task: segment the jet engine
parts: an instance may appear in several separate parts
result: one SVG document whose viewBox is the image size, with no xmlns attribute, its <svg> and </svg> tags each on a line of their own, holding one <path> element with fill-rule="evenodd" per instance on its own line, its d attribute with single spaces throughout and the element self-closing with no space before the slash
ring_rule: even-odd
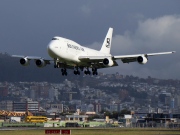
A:
<svg viewBox="0 0 180 135">
<path fill-rule="evenodd" d="M 105 58 L 103 61 L 104 66 L 110 66 L 108 67 L 113 66 L 114 62 L 110 59 L 109 58 Z"/>
<path fill-rule="evenodd" d="M 145 56 L 140 56 L 136 58 L 138 59 L 137 60 L 139 64 L 146 64 L 148 60 Z"/>
<path fill-rule="evenodd" d="M 26 58 L 21 58 L 20 60 L 20 64 L 24 66 L 28 66 L 29 64 L 29 60 Z"/>
<path fill-rule="evenodd" d="M 46 62 L 42 59 L 39 59 L 35 61 L 37 67 L 45 67 L 46 66 Z"/>
</svg>

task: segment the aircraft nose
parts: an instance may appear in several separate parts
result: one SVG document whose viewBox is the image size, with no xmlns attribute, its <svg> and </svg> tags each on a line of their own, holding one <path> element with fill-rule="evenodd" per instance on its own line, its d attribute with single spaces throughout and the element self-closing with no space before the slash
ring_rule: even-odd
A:
<svg viewBox="0 0 180 135">
<path fill-rule="evenodd" d="M 47 47 L 48 50 L 52 50 L 52 44 L 50 42 Z"/>
<path fill-rule="evenodd" d="M 48 51 L 52 51 L 54 47 L 54 44 L 51 42 L 50 42 L 47 47 Z"/>
<path fill-rule="evenodd" d="M 53 43 L 50 42 L 47 47 L 48 53 L 51 54 L 52 54 L 54 49 L 53 50 L 54 46 Z"/>
</svg>

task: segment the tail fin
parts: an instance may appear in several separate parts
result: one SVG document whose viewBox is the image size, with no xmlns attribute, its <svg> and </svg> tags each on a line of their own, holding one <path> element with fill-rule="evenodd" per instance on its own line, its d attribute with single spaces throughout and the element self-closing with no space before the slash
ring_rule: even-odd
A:
<svg viewBox="0 0 180 135">
<path fill-rule="evenodd" d="M 113 30 L 114 29 L 110 27 L 107 34 L 105 38 L 102 46 L 100 52 L 101 52 L 105 53 L 110 54 L 111 45 Z"/>
</svg>

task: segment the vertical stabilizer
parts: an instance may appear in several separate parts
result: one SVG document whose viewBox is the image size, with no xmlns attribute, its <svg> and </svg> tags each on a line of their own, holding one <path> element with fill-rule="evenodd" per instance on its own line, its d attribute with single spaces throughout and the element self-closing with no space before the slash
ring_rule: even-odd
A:
<svg viewBox="0 0 180 135">
<path fill-rule="evenodd" d="M 108 32 L 105 38 L 102 46 L 100 52 L 101 52 L 105 53 L 110 54 L 111 45 L 113 30 L 113 28 L 109 28 Z"/>
</svg>

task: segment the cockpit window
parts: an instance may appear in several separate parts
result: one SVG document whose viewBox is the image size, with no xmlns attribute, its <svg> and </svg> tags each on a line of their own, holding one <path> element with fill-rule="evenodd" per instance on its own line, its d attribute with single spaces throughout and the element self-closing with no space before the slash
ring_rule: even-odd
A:
<svg viewBox="0 0 180 135">
<path fill-rule="evenodd" d="M 57 38 L 52 38 L 52 40 L 60 40 Z"/>
</svg>

